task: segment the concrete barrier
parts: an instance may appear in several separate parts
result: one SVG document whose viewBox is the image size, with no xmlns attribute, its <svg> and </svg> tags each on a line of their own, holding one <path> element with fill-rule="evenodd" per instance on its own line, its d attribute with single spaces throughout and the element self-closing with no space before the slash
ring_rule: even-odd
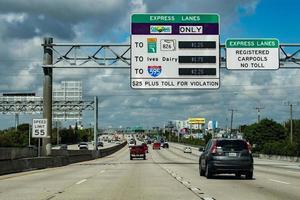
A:
<svg viewBox="0 0 300 200">
<path fill-rule="evenodd" d="M 3 160 L 11 160 L 23 158 L 28 158 L 37 156 L 37 149 L 29 148 L 28 147 L 26 148 L 7 147 L 0 147 L 0 161 Z"/>
<path fill-rule="evenodd" d="M 300 157 L 287 156 L 277 155 L 272 155 L 260 154 L 256 154 L 255 158 L 256 157 L 262 159 L 267 159 L 274 160 L 283 161 L 296 162 L 300 162 Z"/>
<path fill-rule="evenodd" d="M 12 159 L 6 159 L 0 160 L 0 175 L 19 172 L 27 171 L 52 167 L 58 167 L 63 166 L 74 163 L 79 162 L 90 160 L 107 156 L 112 154 L 116 152 L 126 146 L 127 142 L 125 141 L 124 143 L 111 147 L 103 149 L 97 151 L 95 150 L 52 150 L 52 157 L 34 157 L 30 158 Z M 9 156 L 4 157 L 8 158 Z"/>
<path fill-rule="evenodd" d="M 298 162 L 300 162 L 300 157 L 287 156 L 277 155 L 270 155 L 254 153 L 252 154 L 254 158 L 265 159 L 281 161 Z M 181 147 L 185 146 L 189 146 L 189 145 L 184 144 L 180 143 L 171 143 L 170 141 L 170 143 L 174 148 L 181 149 Z M 193 149 L 192 155 L 193 154 L 199 156 L 200 154 L 197 147 L 191 146 L 190 147 Z"/>
</svg>

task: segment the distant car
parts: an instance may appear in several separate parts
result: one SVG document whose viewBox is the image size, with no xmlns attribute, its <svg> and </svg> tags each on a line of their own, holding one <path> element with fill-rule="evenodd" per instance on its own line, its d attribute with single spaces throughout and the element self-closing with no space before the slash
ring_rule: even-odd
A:
<svg viewBox="0 0 300 200">
<path fill-rule="evenodd" d="M 184 147 L 183 150 L 184 153 L 192 153 L 192 151 L 191 147 Z"/>
<path fill-rule="evenodd" d="M 159 142 L 154 142 L 152 146 L 152 149 L 160 149 L 161 145 Z"/>
<path fill-rule="evenodd" d="M 84 149 L 88 150 L 88 143 L 86 142 L 82 142 L 78 144 L 78 148 L 80 149 Z"/>
<path fill-rule="evenodd" d="M 28 145 L 28 148 L 31 149 L 36 149 L 38 148 L 34 145 Z"/>
<path fill-rule="evenodd" d="M 100 141 L 97 143 L 98 147 L 103 147 L 104 145 L 105 144 L 101 141 Z"/>
<path fill-rule="evenodd" d="M 151 140 L 149 138 L 147 141 L 147 144 L 151 144 Z"/>
<path fill-rule="evenodd" d="M 59 147 L 60 150 L 67 150 L 67 144 L 61 144 Z"/>
<path fill-rule="evenodd" d="M 137 144 L 133 141 L 130 141 L 128 145 L 130 147 L 135 146 Z"/>
<path fill-rule="evenodd" d="M 163 148 L 169 148 L 169 145 L 167 141 L 163 141 L 165 142 L 161 145 Z"/>
<path fill-rule="evenodd" d="M 240 139 L 213 139 L 208 142 L 206 147 L 204 151 L 201 155 L 199 159 L 199 171 L 201 176 L 205 176 L 210 179 L 214 174 L 233 173 L 236 177 L 240 177 L 242 174 L 245 175 L 246 179 L 253 179 L 253 159 L 251 151 L 251 145 L 244 140 Z"/>
<path fill-rule="evenodd" d="M 146 143 L 142 143 L 142 145 L 144 148 L 146 153 L 148 153 L 148 147 Z"/>
</svg>

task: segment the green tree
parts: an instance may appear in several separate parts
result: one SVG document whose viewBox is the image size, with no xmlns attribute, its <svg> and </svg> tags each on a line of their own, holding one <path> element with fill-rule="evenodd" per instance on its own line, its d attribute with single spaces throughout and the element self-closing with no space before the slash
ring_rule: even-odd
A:
<svg viewBox="0 0 300 200">
<path fill-rule="evenodd" d="M 271 119 L 264 119 L 257 123 L 248 126 L 244 128 L 244 135 L 247 140 L 252 144 L 255 144 L 255 150 L 257 151 L 261 151 L 266 143 L 280 142 L 284 142 L 286 138 L 286 132 L 284 127 L 280 124 Z"/>
<path fill-rule="evenodd" d="M 289 145 L 292 146 L 294 146 L 295 150 L 297 153 L 297 155 L 300 155 L 300 120 L 298 119 L 294 120 L 293 121 L 293 144 Z M 285 126 L 287 130 L 287 135 L 289 143 L 290 141 L 290 121 L 289 121 L 285 123 Z"/>
</svg>

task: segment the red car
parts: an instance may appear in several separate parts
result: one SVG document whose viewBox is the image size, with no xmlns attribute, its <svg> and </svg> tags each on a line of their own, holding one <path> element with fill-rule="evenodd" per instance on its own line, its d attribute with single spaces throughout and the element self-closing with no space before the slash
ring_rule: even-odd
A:
<svg viewBox="0 0 300 200">
<path fill-rule="evenodd" d="M 152 148 L 153 149 L 159 149 L 160 151 L 161 144 L 158 142 L 154 142 Z"/>
<path fill-rule="evenodd" d="M 146 153 L 148 153 L 148 147 L 146 143 L 142 143 L 142 147 L 143 146 Z"/>
<path fill-rule="evenodd" d="M 142 159 L 146 160 L 146 152 L 144 146 L 140 145 L 134 145 L 136 146 L 132 146 L 130 149 L 130 160 L 132 160 L 134 158 L 144 158 Z"/>
</svg>

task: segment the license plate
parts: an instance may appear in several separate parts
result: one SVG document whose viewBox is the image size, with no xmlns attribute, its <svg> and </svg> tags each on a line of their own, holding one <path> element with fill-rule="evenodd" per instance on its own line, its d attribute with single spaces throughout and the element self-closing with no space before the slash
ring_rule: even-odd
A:
<svg viewBox="0 0 300 200">
<path fill-rule="evenodd" d="M 236 157 L 237 155 L 237 153 L 229 153 L 228 156 L 232 157 Z"/>
</svg>

